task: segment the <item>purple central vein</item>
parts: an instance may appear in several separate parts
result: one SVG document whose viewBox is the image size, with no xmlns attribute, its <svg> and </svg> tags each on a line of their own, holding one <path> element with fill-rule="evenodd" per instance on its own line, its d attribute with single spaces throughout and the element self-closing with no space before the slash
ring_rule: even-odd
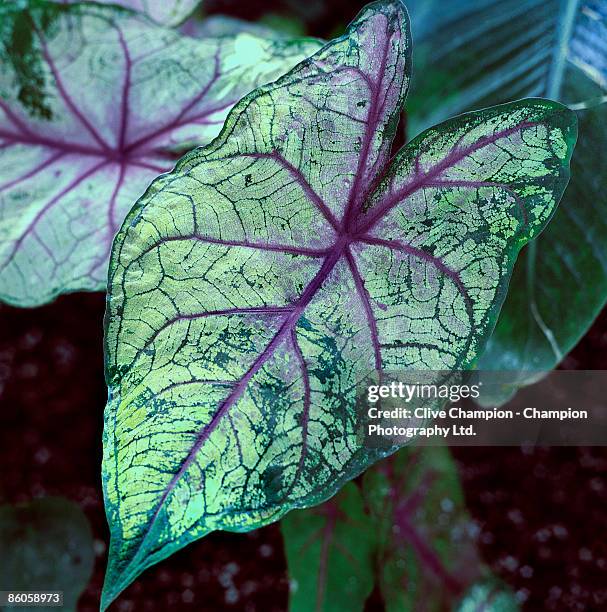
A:
<svg viewBox="0 0 607 612">
<path fill-rule="evenodd" d="M 198 452 L 229 410 L 241 397 L 250 381 L 271 357 L 284 340 L 290 337 L 298 320 L 303 312 L 341 257 L 344 248 L 343 244 L 340 248 L 335 248 L 327 256 L 318 272 L 306 287 L 298 301 L 294 303 L 285 320 L 264 350 L 257 358 L 220 406 L 207 425 L 202 428 L 189 452 L 182 462 L 180 468 L 171 479 L 164 491 L 150 520 L 147 532 L 139 546 L 136 555 L 140 552 L 146 537 L 148 536 L 167 498 L 194 460 Z"/>
<path fill-rule="evenodd" d="M 538 122 L 525 122 L 504 130 L 499 131 L 489 136 L 481 138 L 468 147 L 454 149 L 440 162 L 431 168 L 428 172 L 414 176 L 413 180 L 378 204 L 366 220 L 361 218 L 362 222 L 357 225 L 356 232 L 360 234 L 370 231 L 388 212 L 402 201 L 417 191 L 427 186 L 442 173 L 475 152 L 501 139 L 506 138 L 516 132 L 526 128 L 537 126 Z"/>
<path fill-rule="evenodd" d="M 367 122 L 361 151 L 354 180 L 349 195 L 343 219 L 344 231 L 348 226 L 350 220 L 358 214 L 360 207 L 360 203 L 367 197 L 361 188 L 361 182 L 364 176 L 371 150 L 371 145 L 376 132 L 379 113 L 379 105 L 380 87 L 387 63 L 389 44 L 386 40 L 378 74 L 379 75 L 376 81 L 371 81 L 371 102 L 367 118 Z"/>
<path fill-rule="evenodd" d="M 397 516 L 396 520 L 401 534 L 406 538 L 414 549 L 421 562 L 435 574 L 438 578 L 442 580 L 447 589 L 453 593 L 460 593 L 462 586 L 458 579 L 451 574 L 444 565 L 437 552 L 428 545 L 410 522 L 406 516 Z"/>
</svg>

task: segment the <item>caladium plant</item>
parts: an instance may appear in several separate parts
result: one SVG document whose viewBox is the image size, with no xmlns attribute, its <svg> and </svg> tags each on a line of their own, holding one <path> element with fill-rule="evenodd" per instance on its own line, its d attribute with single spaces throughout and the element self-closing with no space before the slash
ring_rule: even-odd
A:
<svg viewBox="0 0 607 612">
<path fill-rule="evenodd" d="M 147 18 L 118 8 L 86 4 L 67 6 L 37 2 L 22 11 L 16 4 L 0 7 L 0 259 L 0 299 L 18 305 L 30 306 L 46 302 L 60 293 L 81 290 L 105 290 L 111 241 L 129 209 L 155 176 L 171 168 L 179 154 L 193 146 L 210 142 L 217 134 L 229 109 L 248 91 L 275 78 L 322 46 L 315 40 L 286 41 L 252 33 L 195 40 L 152 24 Z"/>
<path fill-rule="evenodd" d="M 370 449 L 360 440 L 357 387 L 371 372 L 403 368 L 443 370 L 472 367 L 494 326 L 518 250 L 546 226 L 567 183 L 569 162 L 576 137 L 575 114 L 556 102 L 530 99 L 459 116 L 424 132 L 390 160 L 390 148 L 409 83 L 411 44 L 407 12 L 399 0 L 370 3 L 345 33 L 272 84 L 257 89 L 234 106 L 217 140 L 184 156 L 173 172 L 155 180 L 127 217 L 112 247 L 106 320 L 106 376 L 110 394 L 105 414 L 103 476 L 106 509 L 111 530 L 111 546 L 102 605 L 107 606 L 142 570 L 213 530 L 247 531 L 277 520 L 292 508 L 316 505 L 377 460 L 396 449 Z"/>
</svg>

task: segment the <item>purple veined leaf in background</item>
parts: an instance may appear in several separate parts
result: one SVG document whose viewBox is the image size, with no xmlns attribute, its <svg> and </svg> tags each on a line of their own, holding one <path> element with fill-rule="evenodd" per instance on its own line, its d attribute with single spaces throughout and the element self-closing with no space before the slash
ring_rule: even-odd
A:
<svg viewBox="0 0 607 612">
<path fill-rule="evenodd" d="M 36 3 L 29 11 L 1 8 L 0 38 L 4 45 L 0 53 L 0 299 L 16 305 L 33 306 L 50 300 L 60 293 L 82 290 L 105 290 L 109 254 L 113 237 L 131 206 L 158 174 L 170 170 L 179 154 L 195 146 L 210 142 L 219 132 L 228 111 L 245 93 L 275 78 L 319 48 L 322 43 L 310 39 L 295 41 L 271 40 L 249 33 L 197 41 L 151 23 L 145 18 L 117 8 L 92 5 L 69 6 Z"/>
<path fill-rule="evenodd" d="M 370 521 L 375 527 L 375 561 L 376 583 L 385 604 L 385 612 L 398 612 L 418 609 L 421 601 L 426 612 L 490 610 L 497 612 L 515 612 L 520 608 L 514 595 L 492 575 L 479 556 L 478 543 L 479 528 L 467 511 L 456 465 L 446 447 L 405 448 L 364 473 L 361 486 Z"/>
<path fill-rule="evenodd" d="M 361 611 L 373 587 L 374 571 L 373 567 L 377 528 L 369 514 L 365 512 L 364 503 L 359 488 L 353 483 L 347 483 L 334 498 L 315 508 L 290 512 L 281 522 L 290 583 L 289 612 L 331 612 L 345 610 L 352 612 Z"/>
<path fill-rule="evenodd" d="M 196 8 L 201 2 L 201 0 L 93 0 L 101 4 L 110 4 L 120 6 L 143 14 L 150 19 L 160 25 L 171 27 L 181 24 L 184 20 L 194 12 Z M 82 3 L 82 0 L 57 0 L 64 4 L 69 4 Z"/>
<path fill-rule="evenodd" d="M 442 371 L 469 368 L 475 363 L 496 321 L 518 250 L 546 226 L 568 181 L 568 167 L 576 136 L 575 115 L 558 103 L 530 99 L 459 116 L 425 132 L 389 160 L 391 146 L 409 82 L 411 46 L 407 13 L 399 0 L 370 3 L 346 32 L 280 79 L 246 96 L 231 112 L 219 137 L 206 147 L 188 153 L 170 173 L 156 179 L 126 218 L 113 246 L 106 318 L 106 376 L 110 397 L 105 411 L 103 481 L 111 544 L 102 605 L 107 606 L 142 570 L 215 529 L 246 531 L 279 519 L 291 509 L 319 504 L 370 465 L 393 450 L 371 448 L 361 440 L 357 388 L 374 370 L 417 369 Z"/>
<path fill-rule="evenodd" d="M 349 483 L 332 499 L 317 507 L 290 512 L 281 522 L 290 583 L 289 612 L 332 612 L 336 610 L 363 612 L 368 604 L 367 599 L 374 585 L 373 601 L 381 601 L 386 612 L 401 612 L 422 609 L 427 612 L 490 610 L 494 612 L 516 612 L 519 607 L 514 595 L 495 578 L 479 556 L 478 545 L 479 528 L 467 511 L 456 465 L 446 447 L 412 448 L 403 449 L 369 469 L 358 484 Z"/>
</svg>

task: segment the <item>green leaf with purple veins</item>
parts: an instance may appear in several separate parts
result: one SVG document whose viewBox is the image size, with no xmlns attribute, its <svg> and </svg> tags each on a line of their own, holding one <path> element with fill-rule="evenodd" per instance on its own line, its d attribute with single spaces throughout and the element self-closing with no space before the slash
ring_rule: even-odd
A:
<svg viewBox="0 0 607 612">
<path fill-rule="evenodd" d="M 246 33 L 230 38 L 220 37 L 196 41 L 150 23 L 146 18 L 116 8 L 91 5 L 68 7 L 38 3 L 29 10 L 3 7 L 0 16 L 0 166 L 0 299 L 17 305 L 30 306 L 40 304 L 64 292 L 105 289 L 110 248 L 114 236 L 134 202 L 158 174 L 172 169 L 179 152 L 211 141 L 219 132 L 228 111 L 241 97 L 259 85 L 272 80 L 322 46 L 317 40 L 281 41 Z"/>
<path fill-rule="evenodd" d="M 576 136 L 575 115 L 557 103 L 532 99 L 462 115 L 425 132 L 389 160 L 391 144 L 409 81 L 411 48 L 407 13 L 399 1 L 371 3 L 341 36 L 274 83 L 247 95 L 231 112 L 218 139 L 184 156 L 172 173 L 158 177 L 130 212 L 113 245 L 106 323 L 106 376 L 110 397 L 105 414 L 103 480 L 112 540 L 103 601 L 106 605 L 145 568 L 212 530 L 246 531 L 279 519 L 290 509 L 318 504 L 389 451 L 367 448 L 361 441 L 356 403 L 357 387 L 373 370 L 467 368 L 473 365 L 493 328 L 518 250 L 545 227 L 567 183 L 569 162 Z"/>
<path fill-rule="evenodd" d="M 477 547 L 478 528 L 466 510 L 456 465 L 446 447 L 412 448 L 402 450 L 365 473 L 362 482 L 362 490 L 376 535 L 375 554 L 376 583 L 385 604 L 386 612 L 398 612 L 417 609 L 421 601 L 425 612 L 440 612 L 447 610 L 469 610 L 467 593 L 475 593 L 480 606 L 480 595 L 484 594 L 486 604 L 499 600 L 511 601 L 511 595 L 493 579 L 489 570 L 482 562 Z M 493 592 L 485 593 L 485 587 L 492 582 Z"/>
<path fill-rule="evenodd" d="M 422 607 L 425 612 L 442 612 L 447 609 L 468 612 L 483 610 L 516 612 L 519 608 L 513 595 L 491 573 L 483 563 L 477 549 L 479 529 L 466 510 L 456 465 L 446 447 L 422 448 L 409 447 L 376 464 L 364 474 L 359 486 L 349 482 L 334 498 L 317 507 L 289 513 L 281 522 L 291 587 L 289 610 L 295 612 L 311 610 L 314 601 L 316 610 L 362 612 L 368 604 L 367 597 L 375 584 L 374 601 L 381 600 L 387 612 L 413 611 Z"/>
</svg>

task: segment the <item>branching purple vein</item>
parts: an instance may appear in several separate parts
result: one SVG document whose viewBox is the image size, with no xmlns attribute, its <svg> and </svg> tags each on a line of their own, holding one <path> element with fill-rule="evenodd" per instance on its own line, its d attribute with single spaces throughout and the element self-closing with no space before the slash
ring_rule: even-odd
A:
<svg viewBox="0 0 607 612">
<path fill-rule="evenodd" d="M 168 320 L 154 332 L 154 333 L 138 351 L 133 358 L 134 362 L 145 351 L 164 330 L 178 322 L 185 321 L 190 321 L 215 316 L 241 315 L 252 314 L 265 314 L 269 315 L 276 314 L 290 314 L 295 308 L 291 306 L 266 306 L 264 307 L 254 307 L 248 308 L 238 307 L 227 309 L 190 314 L 182 314 Z"/>
<path fill-rule="evenodd" d="M 364 281 L 358 269 L 353 256 L 349 248 L 347 248 L 345 256 L 355 283 L 356 288 L 361 300 L 363 306 L 370 330 L 375 362 L 375 369 L 381 373 L 382 367 L 381 346 L 379 338 L 379 334 L 377 326 L 377 322 L 373 313 L 368 293 L 364 286 Z"/>
<path fill-rule="evenodd" d="M 29 129 L 23 121 L 16 115 L 14 113 L 10 108 L 5 102 L 5 101 L 0 98 L 0 107 L 5 113 L 22 132 L 32 135 L 31 131 Z"/>
<path fill-rule="evenodd" d="M 220 75 L 220 52 L 218 49 L 214 57 L 215 66 L 213 74 L 208 82 L 201 90 L 179 113 L 176 117 L 167 124 L 145 135 L 126 145 L 123 150 L 127 153 L 131 153 L 145 144 L 150 142 L 162 134 L 182 126 L 183 120 L 187 113 L 207 95 L 211 88 L 217 81 Z M 217 111 L 206 110 L 201 114 L 196 116 L 196 120 Z M 186 119 L 185 122 L 190 122 L 194 119 Z M 226 108 L 232 104 L 228 103 Z"/>
<path fill-rule="evenodd" d="M 269 153 L 249 153 L 239 154 L 235 156 L 256 159 L 273 159 L 285 168 L 302 188 L 304 192 L 312 202 L 330 223 L 336 231 L 339 231 L 340 224 L 338 220 L 327 205 L 311 186 L 304 176 L 301 170 L 292 165 L 286 158 L 276 151 Z"/>
<path fill-rule="evenodd" d="M 405 489 L 404 481 L 409 472 L 405 469 L 398 480 L 394 470 L 394 463 L 391 457 L 387 465 L 387 476 L 390 483 L 389 496 L 392 505 L 389 517 L 384 513 L 383 518 L 398 526 L 402 534 L 408 541 L 414 549 L 422 564 L 429 568 L 436 576 L 444 582 L 447 589 L 454 593 L 460 592 L 462 587 L 458 579 L 450 573 L 443 563 L 437 552 L 422 537 L 411 522 L 410 518 L 423 502 L 430 488 L 430 484 L 434 478 L 433 474 L 425 474 L 421 484 L 408 496 L 404 500 L 399 501 L 401 492 Z"/>
<path fill-rule="evenodd" d="M 60 94 L 66 105 L 74 115 L 87 130 L 104 151 L 108 151 L 112 149 L 103 139 L 94 127 L 77 107 L 69 95 L 57 70 L 53 60 L 48 50 L 46 42 L 34 20 L 30 17 L 31 24 L 38 37 L 43 55 L 50 69 Z"/>
<path fill-rule="evenodd" d="M 4 270 L 11 261 L 22 242 L 46 211 L 50 208 L 62 197 L 72 189 L 96 172 L 102 167 L 110 163 L 105 160 L 103 160 L 81 175 L 45 204 L 43 208 L 38 212 L 25 230 L 16 241 L 11 251 L 5 261 L 0 266 L 0 271 Z"/>
<path fill-rule="evenodd" d="M 540 125 L 540 122 L 525 122 L 504 130 L 500 130 L 489 136 L 483 137 L 467 147 L 454 149 L 440 162 L 432 167 L 429 172 L 415 175 L 411 181 L 399 190 L 390 194 L 375 206 L 366 218 L 359 216 L 360 223 L 356 224 L 355 230 L 357 234 L 366 234 L 395 206 L 421 188 L 426 187 L 428 182 L 432 182 L 445 170 L 451 167 L 469 155 L 501 139 L 509 136 L 521 130 Z"/>
<path fill-rule="evenodd" d="M 116 232 L 117 226 L 115 219 L 115 207 L 118 194 L 124 182 L 127 170 L 126 162 L 119 165 L 119 175 L 109 203 L 107 215 L 107 236 L 106 240 L 107 250 L 96 258 L 96 261 L 89 270 L 89 274 L 93 275 L 95 271 L 105 263 L 107 254 L 111 246 L 113 238 Z"/>
<path fill-rule="evenodd" d="M 19 177 L 0 186 L 0 192 L 9 189 L 23 181 L 31 178 L 51 165 L 66 154 L 63 152 L 57 152 L 56 154 L 48 158 L 28 172 L 20 177 Z"/>
<path fill-rule="evenodd" d="M 414 549 L 421 562 L 433 572 L 436 576 L 442 580 L 448 590 L 452 593 L 456 594 L 461 591 L 462 586 L 458 579 L 452 575 L 444 565 L 437 552 L 430 547 L 424 540 L 406 516 L 397 515 L 396 520 L 398 526 L 401 534 L 406 538 Z"/>
<path fill-rule="evenodd" d="M 300 255 L 318 258 L 327 256 L 332 248 L 322 249 L 311 249 L 300 247 L 293 247 L 289 245 L 273 243 L 256 243 L 245 241 L 231 240 L 209 237 L 198 234 L 188 234 L 190 235 L 170 236 L 163 237 L 152 243 L 144 250 L 139 254 L 138 258 L 130 261 L 125 267 L 125 271 L 146 255 L 160 246 L 165 243 L 194 240 L 199 242 L 229 247 L 239 247 L 248 248 L 265 251 L 271 251 L 289 254 Z"/>
<path fill-rule="evenodd" d="M 88 156 L 103 157 L 111 161 L 117 158 L 117 152 L 112 153 L 103 150 L 76 143 L 50 139 L 25 131 L 21 134 L 17 134 L 0 129 L 0 137 L 8 139 L 13 143 L 18 143 L 27 144 L 35 146 L 44 146 L 58 150 L 67 154 L 71 153 L 80 154 Z"/>
<path fill-rule="evenodd" d="M 128 132 L 129 106 L 129 98 L 131 83 L 132 62 L 128 46 L 121 29 L 116 27 L 119 43 L 123 52 L 125 64 L 125 74 L 122 91 L 120 121 L 117 136 L 116 148 L 112 148 L 100 135 L 84 114 L 76 105 L 67 91 L 52 58 L 43 35 L 32 20 L 32 26 L 38 37 L 42 53 L 48 65 L 60 95 L 68 109 L 74 117 L 91 135 L 99 146 L 99 148 L 68 141 L 55 140 L 33 133 L 29 128 L 10 108 L 4 101 L 0 99 L 0 107 L 21 133 L 15 133 L 0 129 L 0 137 L 9 140 L 11 144 L 19 143 L 42 146 L 56 150 L 57 154 L 46 160 L 22 176 L 1 187 L 0 191 L 7 189 L 39 173 L 66 154 L 78 154 L 103 158 L 104 161 L 97 165 L 92 172 L 88 170 L 72 182 L 69 187 L 53 198 L 41 209 L 32 222 L 16 241 L 15 246 L 0 266 L 1 271 L 8 265 L 25 238 L 33 229 L 42 216 L 72 189 L 110 162 L 116 161 L 121 165 L 117 182 L 109 203 L 108 214 L 108 231 L 109 237 L 106 241 L 109 249 L 116 226 L 114 217 L 115 205 L 118 193 L 124 181 L 128 166 L 137 166 L 157 172 L 166 172 L 170 167 L 160 167 L 142 160 L 131 159 L 131 146 L 126 146 L 126 137 Z M 182 121 L 191 122 L 233 105 L 233 101 L 214 109 L 208 109 L 192 118 L 186 118 L 187 112 L 203 99 L 219 76 L 219 50 L 215 55 L 215 71 L 209 82 L 183 109 L 173 121 L 150 134 L 139 139 L 136 144 L 140 147 L 163 133 L 179 127 Z M 103 258 L 99 257 L 94 264 L 93 270 L 103 263 Z M 149 154 L 154 151 L 143 152 Z"/>
<path fill-rule="evenodd" d="M 126 173 L 126 163 L 120 164 L 119 176 L 112 194 L 108 208 L 108 244 L 111 244 L 114 235 L 115 235 L 117 228 L 117 224 L 115 218 L 115 209 L 116 201 L 119 191 L 123 184 Z"/>
<path fill-rule="evenodd" d="M 367 168 L 373 136 L 377 128 L 379 109 L 379 104 L 380 88 L 384 74 L 388 59 L 389 44 L 390 36 L 385 42 L 377 80 L 371 81 L 370 86 L 371 99 L 361 151 L 354 180 L 348 198 L 348 200 L 342 222 L 342 230 L 347 232 L 351 218 L 356 217 L 360 203 L 365 201 L 367 194 L 360 190 L 361 183 Z"/>
</svg>

